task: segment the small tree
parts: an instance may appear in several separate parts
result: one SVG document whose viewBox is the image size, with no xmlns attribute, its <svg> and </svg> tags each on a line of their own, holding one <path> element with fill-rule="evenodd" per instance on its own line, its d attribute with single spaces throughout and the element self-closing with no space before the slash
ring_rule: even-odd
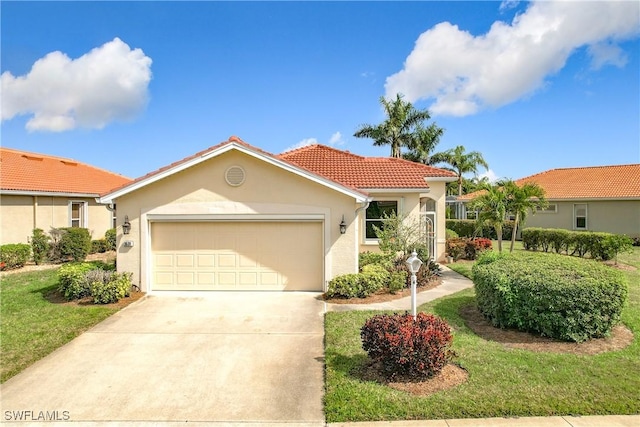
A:
<svg viewBox="0 0 640 427">
<path fill-rule="evenodd" d="M 478 211 L 478 216 L 477 221 L 480 228 L 484 224 L 488 224 L 494 227 L 497 235 L 499 252 L 502 252 L 502 229 L 506 216 L 508 204 L 506 194 L 502 187 L 495 185 L 487 185 L 481 194 L 472 200 L 470 205 L 473 209 Z"/>
<path fill-rule="evenodd" d="M 503 180 L 497 184 L 502 186 L 507 200 L 507 211 L 515 216 L 510 245 L 510 252 L 513 252 L 515 240 L 519 223 L 525 221 L 528 213 L 531 210 L 535 215 L 535 210 L 544 208 L 549 205 L 545 198 L 545 190 L 537 184 L 532 182 L 527 182 L 521 185 L 519 185 L 512 180 Z"/>
<path fill-rule="evenodd" d="M 407 215 L 397 215 L 395 212 L 390 215 L 383 216 L 383 226 L 380 228 L 374 225 L 374 229 L 379 240 L 379 246 L 381 251 L 392 254 L 394 258 L 401 257 L 403 260 L 407 258 L 411 252 L 419 247 L 424 246 L 424 233 L 419 221 L 409 219 Z"/>
</svg>

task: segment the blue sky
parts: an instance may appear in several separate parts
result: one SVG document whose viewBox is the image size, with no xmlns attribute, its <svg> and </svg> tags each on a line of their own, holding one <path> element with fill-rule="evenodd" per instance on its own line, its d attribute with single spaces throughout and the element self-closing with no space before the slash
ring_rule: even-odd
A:
<svg viewBox="0 0 640 427">
<path fill-rule="evenodd" d="M 640 4 L 632 2 L 384 2 L 1 2 L 2 146 L 72 158 L 134 178 L 235 136 L 274 154 L 313 141 L 364 155 L 388 156 L 389 147 L 373 147 L 371 140 L 352 137 L 360 123 L 376 124 L 384 119 L 378 98 L 403 93 L 416 107 L 430 109 L 434 121 L 446 130 L 436 152 L 460 145 L 483 153 L 493 176 L 518 178 L 553 168 L 640 162 Z"/>
</svg>

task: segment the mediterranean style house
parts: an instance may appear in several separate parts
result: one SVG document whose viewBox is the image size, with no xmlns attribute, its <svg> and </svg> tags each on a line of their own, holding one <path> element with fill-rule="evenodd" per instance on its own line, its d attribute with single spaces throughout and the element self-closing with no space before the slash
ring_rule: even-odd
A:
<svg viewBox="0 0 640 427">
<path fill-rule="evenodd" d="M 115 226 L 115 210 L 110 206 L 98 203 L 96 199 L 102 193 L 110 189 L 131 182 L 128 178 L 70 159 L 23 151 L 2 147 L 0 151 L 0 244 L 15 243 L 27 243 L 35 227 L 48 232 L 51 228 L 74 227 L 87 228 L 92 234 L 93 239 L 103 238 L 107 229 Z"/>
<path fill-rule="evenodd" d="M 100 204 L 118 204 L 118 221 L 117 265 L 119 271 L 133 271 L 134 280 L 144 292 L 176 290 L 295 290 L 324 291 L 329 280 L 340 274 L 358 272 L 358 253 L 377 249 L 379 245 L 372 225 L 381 225 L 384 214 L 395 212 L 420 222 L 433 259 L 444 258 L 445 230 L 445 184 L 457 178 L 448 171 L 400 159 L 365 157 L 321 145 L 312 145 L 274 156 L 233 136 L 227 141 L 190 156 L 107 192 L 100 197 Z"/>
<path fill-rule="evenodd" d="M 640 164 L 619 165 L 553 169 L 516 180 L 519 185 L 529 182 L 536 183 L 544 189 L 550 205 L 545 209 L 528 216 L 525 227 L 559 228 L 570 230 L 583 230 L 607 232 L 617 234 L 625 234 L 631 237 L 640 237 Z M 475 194 L 469 194 L 457 199 L 465 202 L 470 201 Z"/>
</svg>

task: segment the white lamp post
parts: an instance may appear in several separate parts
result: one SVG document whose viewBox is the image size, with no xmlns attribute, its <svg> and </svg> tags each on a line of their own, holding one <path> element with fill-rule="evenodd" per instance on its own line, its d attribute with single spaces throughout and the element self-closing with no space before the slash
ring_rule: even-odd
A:
<svg viewBox="0 0 640 427">
<path fill-rule="evenodd" d="M 417 281 L 416 274 L 419 270 L 423 262 L 418 258 L 415 249 L 407 260 L 406 263 L 411 274 L 411 296 L 412 314 L 415 321 L 417 312 L 417 299 L 416 292 Z"/>
</svg>

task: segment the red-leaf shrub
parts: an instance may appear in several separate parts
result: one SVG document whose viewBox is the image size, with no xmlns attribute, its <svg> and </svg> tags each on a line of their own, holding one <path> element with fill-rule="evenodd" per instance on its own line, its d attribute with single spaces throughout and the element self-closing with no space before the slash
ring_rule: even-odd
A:
<svg viewBox="0 0 640 427">
<path fill-rule="evenodd" d="M 492 248 L 492 241 L 489 239 L 480 237 L 474 239 L 462 237 L 458 238 L 446 239 L 446 251 L 448 255 L 453 257 L 455 261 L 459 259 L 475 260 L 482 251 Z"/>
<path fill-rule="evenodd" d="M 431 314 L 418 313 L 415 322 L 411 314 L 377 315 L 369 319 L 361 329 L 361 336 L 364 349 L 372 360 L 380 362 L 385 375 L 389 378 L 424 379 L 435 375 L 441 371 L 454 355 L 450 348 L 452 341 L 451 329 L 445 321 L 438 317 Z"/>
</svg>

